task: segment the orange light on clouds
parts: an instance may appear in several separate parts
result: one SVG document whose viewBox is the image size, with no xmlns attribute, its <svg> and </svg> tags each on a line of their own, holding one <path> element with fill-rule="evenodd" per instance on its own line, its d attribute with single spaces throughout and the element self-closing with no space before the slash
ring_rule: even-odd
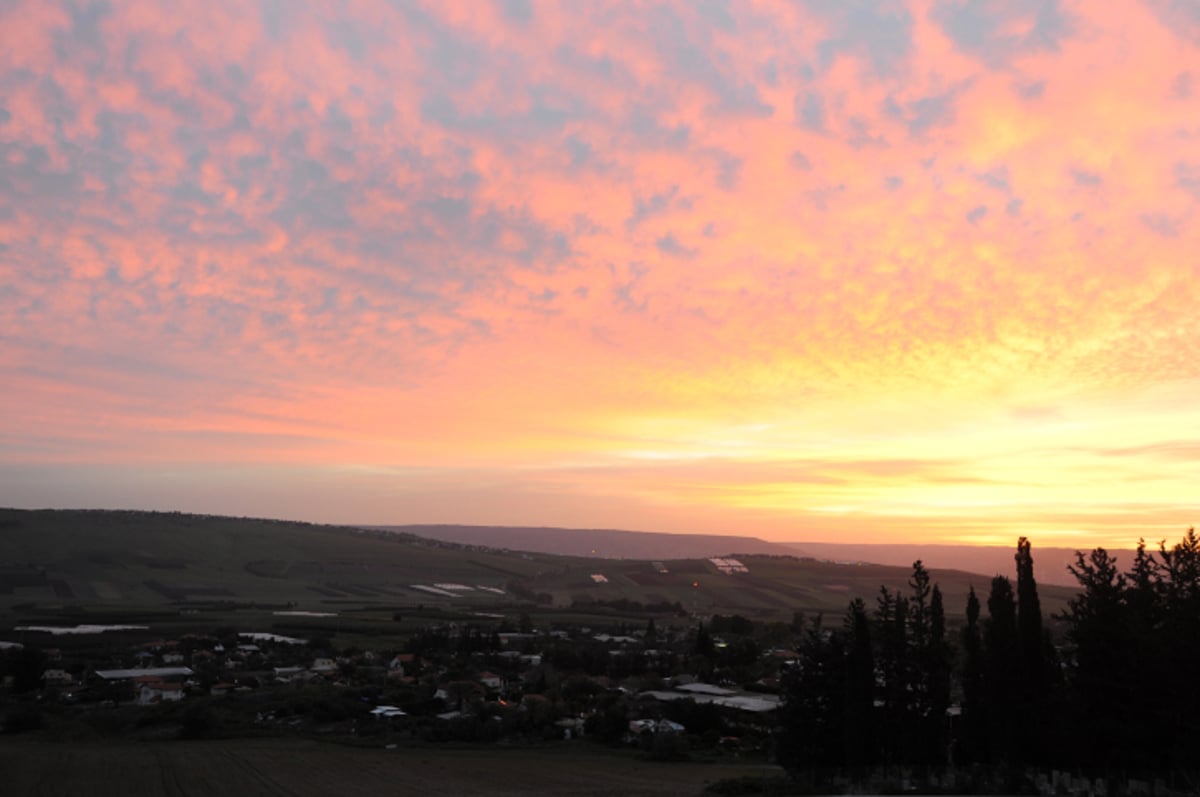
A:
<svg viewBox="0 0 1200 797">
<path fill-rule="evenodd" d="M 333 6 L 317 3 L 9 3 L 0 13 L 0 432 L 0 505 L 127 506 L 379 523 L 446 522 L 596 526 L 751 534 L 776 539 L 1010 542 L 1023 533 L 1042 545 L 1120 545 L 1172 536 L 1197 521 L 1193 487 L 1200 464 L 1198 241 L 1200 37 L 1171 4 L 1005 3 L 910 2 L 897 5 L 652 3 L 640 8 L 556 2 L 399 5 L 366 0 Z"/>
</svg>

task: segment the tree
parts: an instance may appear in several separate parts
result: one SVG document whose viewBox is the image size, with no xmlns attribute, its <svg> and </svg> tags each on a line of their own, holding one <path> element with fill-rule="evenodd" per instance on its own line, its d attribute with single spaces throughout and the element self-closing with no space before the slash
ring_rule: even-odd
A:
<svg viewBox="0 0 1200 797">
<path fill-rule="evenodd" d="M 844 761 L 858 775 L 875 763 L 877 756 L 875 740 L 875 710 L 874 705 L 876 686 L 875 667 L 869 620 L 864 600 L 857 598 L 850 603 L 845 620 L 845 633 L 848 639 L 846 646 L 845 682 Z"/>
<path fill-rule="evenodd" d="M 1013 763 L 1018 726 L 1014 707 L 1018 699 L 1020 682 L 1016 606 L 1011 583 L 1007 577 L 995 576 L 987 603 L 988 617 L 983 627 L 984 651 L 984 681 L 988 723 L 987 748 L 991 763 Z"/>
<path fill-rule="evenodd" d="M 1048 691 L 1050 675 L 1047 664 L 1047 653 L 1039 598 L 1034 573 L 1030 540 L 1020 536 L 1015 557 L 1017 576 L 1017 630 L 1022 684 L 1019 692 L 1020 702 L 1015 708 L 1017 714 L 1015 718 L 1022 756 L 1025 760 L 1043 764 L 1048 740 L 1047 733 L 1050 717 L 1048 713 Z"/>
<path fill-rule="evenodd" d="M 785 672 L 782 687 L 782 700 L 779 712 L 781 730 L 778 738 L 777 755 L 779 763 L 794 777 L 804 777 L 811 786 L 824 781 L 844 764 L 846 672 L 846 660 L 843 635 L 824 629 L 819 615 L 806 631 L 800 643 L 800 658 L 797 666 Z"/>
<path fill-rule="evenodd" d="M 966 607 L 966 623 L 961 633 L 963 654 L 962 677 L 962 721 L 959 739 L 962 759 L 966 764 L 988 759 L 987 732 L 989 725 L 987 714 L 988 705 L 984 691 L 984 664 L 982 636 L 979 622 L 980 604 L 972 585 L 969 591 Z"/>
<path fill-rule="evenodd" d="M 702 622 L 698 626 L 694 648 L 694 652 L 702 656 L 711 656 L 714 648 L 712 637 Z"/>
<path fill-rule="evenodd" d="M 924 761 L 929 764 L 938 764 L 944 761 L 947 749 L 947 714 L 951 699 L 951 661 L 950 648 L 946 635 L 944 603 L 940 588 L 935 584 L 931 590 L 929 613 L 929 638 L 922 660 L 923 675 L 926 681 L 923 731 L 922 737 L 925 742 Z"/>
<path fill-rule="evenodd" d="M 1033 572 L 1033 559 L 1031 553 L 1031 542 L 1022 536 L 1018 541 L 1017 552 L 1015 556 L 1017 575 L 1017 621 L 1023 669 L 1027 678 L 1042 678 L 1044 667 L 1042 653 L 1042 618 L 1037 587 Z"/>
<path fill-rule="evenodd" d="M 875 614 L 879 647 L 878 669 L 882 684 L 881 694 L 882 708 L 879 725 L 881 761 L 885 766 L 901 765 L 910 761 L 913 738 L 911 723 L 912 687 L 911 680 L 912 670 L 908 647 L 908 602 L 904 597 L 881 586 Z"/>
<path fill-rule="evenodd" d="M 949 665 L 945 634 L 945 616 L 940 589 L 931 583 L 931 577 L 918 559 L 913 565 L 913 573 L 909 581 L 911 592 L 908 608 L 910 635 L 909 649 L 911 662 L 908 670 L 911 680 L 910 688 L 913 714 L 911 718 L 913 734 L 905 734 L 906 738 L 914 740 L 911 760 L 923 766 L 939 763 L 943 758 L 945 747 L 945 713 L 949 703 Z"/>
<path fill-rule="evenodd" d="M 1116 560 L 1102 548 L 1095 548 L 1088 557 L 1077 551 L 1075 565 L 1068 567 L 1079 583 L 1081 592 L 1070 600 L 1064 617 L 1068 625 L 1067 637 L 1073 648 L 1072 673 L 1073 716 L 1077 726 L 1076 737 L 1080 745 L 1079 755 L 1109 762 L 1127 763 L 1131 743 L 1137 743 L 1129 737 L 1129 714 L 1136 700 L 1136 685 L 1127 678 L 1137 654 L 1130 649 L 1125 612 L 1126 579 L 1118 570 Z"/>
<path fill-rule="evenodd" d="M 37 690 L 41 685 L 41 681 L 46 663 L 46 657 L 41 649 L 29 645 L 9 651 L 10 661 L 9 669 L 13 677 L 13 692 L 18 693 L 25 693 Z"/>
</svg>

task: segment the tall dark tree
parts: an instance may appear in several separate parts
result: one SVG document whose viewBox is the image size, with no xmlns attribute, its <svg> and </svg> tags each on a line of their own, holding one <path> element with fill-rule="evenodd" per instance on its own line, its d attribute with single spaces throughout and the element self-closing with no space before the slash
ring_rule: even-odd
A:
<svg viewBox="0 0 1200 797">
<path fill-rule="evenodd" d="M 1013 707 L 1021 757 L 1026 761 L 1042 763 L 1045 759 L 1048 723 L 1049 674 L 1046 655 L 1047 647 L 1043 629 L 1043 621 L 1034 570 L 1030 541 L 1025 537 L 1019 537 L 1015 556 L 1017 579 L 1017 630 L 1019 646 L 1021 685 L 1018 704 Z"/>
<path fill-rule="evenodd" d="M 1171 737 L 1164 744 L 1164 753 L 1175 767 L 1194 759 L 1200 736 L 1200 681 L 1195 675 L 1200 671 L 1200 539 L 1194 529 L 1189 529 L 1181 541 L 1169 549 L 1164 543 L 1160 545 L 1161 569 L 1163 574 L 1161 619 L 1162 630 L 1158 637 L 1162 642 L 1157 660 L 1170 663 L 1170 668 L 1165 674 L 1161 694 L 1170 695 L 1165 714 L 1160 718 Z"/>
<path fill-rule="evenodd" d="M 27 645 L 23 647 L 10 649 L 8 653 L 9 658 L 8 669 L 13 679 L 12 688 L 15 693 L 27 693 L 38 689 L 42 684 L 42 678 L 47 662 L 46 656 L 41 649 Z"/>
<path fill-rule="evenodd" d="M 846 660 L 843 635 L 823 628 L 819 615 L 801 637 L 798 666 L 790 669 L 784 675 L 779 719 L 781 728 L 777 741 L 777 756 L 779 763 L 795 777 L 804 781 L 811 787 L 825 782 L 843 767 L 845 762 L 845 733 Z"/>
<path fill-rule="evenodd" d="M 1017 618 L 1022 666 L 1027 678 L 1034 677 L 1035 673 L 1040 677 L 1043 670 L 1042 627 L 1042 617 L 1039 597 L 1034 576 L 1030 541 L 1022 536 L 1018 541 L 1017 550 L 1015 557 L 1017 577 Z"/>
<path fill-rule="evenodd" d="M 876 686 L 875 666 L 869 619 L 865 603 L 860 597 L 850 603 L 845 622 L 846 643 L 845 704 L 845 761 L 855 775 L 861 775 L 877 761 L 875 709 L 874 705 Z"/>
<path fill-rule="evenodd" d="M 911 619 L 910 627 L 913 646 L 918 650 L 924 649 L 927 645 L 929 633 L 929 625 L 928 606 L 931 590 L 931 579 L 921 560 L 916 560 L 913 564 L 913 573 L 909 580 L 909 584 L 911 591 L 911 598 L 909 602 L 909 611 Z"/>
<path fill-rule="evenodd" d="M 988 705 L 984 691 L 984 658 L 980 619 L 980 604 L 972 585 L 969 591 L 966 607 L 966 623 L 961 632 L 963 657 L 961 683 L 962 687 L 962 716 L 958 741 L 961 760 L 966 764 L 987 760 Z"/>
<path fill-rule="evenodd" d="M 926 691 L 925 721 L 922 736 L 926 745 L 925 760 L 932 765 L 944 763 L 947 757 L 948 739 L 947 713 L 951 703 L 951 650 L 947 639 L 944 603 L 940 588 L 935 584 L 931 590 L 929 612 L 929 637 L 923 661 L 923 669 L 927 684 Z"/>
<path fill-rule="evenodd" d="M 881 697 L 880 738 L 881 762 L 886 766 L 909 763 L 914 742 L 911 724 L 912 686 L 911 679 L 912 671 L 908 643 L 908 628 L 909 608 L 908 601 L 901 595 L 881 586 L 875 614 L 879 642 L 878 669 L 882 682 Z"/>
<path fill-rule="evenodd" d="M 1016 608 L 1011 582 L 1005 576 L 995 576 L 987 602 L 988 617 L 983 626 L 984 650 L 984 678 L 988 723 L 987 747 L 991 763 L 1015 763 L 1018 726 L 1015 708 L 1019 698 L 1020 670 Z"/>
<path fill-rule="evenodd" d="M 1069 601 L 1065 618 L 1068 624 L 1068 640 L 1073 648 L 1072 692 L 1074 700 L 1071 714 L 1075 717 L 1081 756 L 1124 765 L 1128 763 L 1131 712 L 1137 700 L 1136 687 L 1128 677 L 1137 653 L 1131 650 L 1125 611 L 1126 578 L 1118 569 L 1116 560 L 1101 547 L 1086 555 L 1077 552 L 1076 563 L 1068 568 L 1079 583 L 1081 592 Z"/>
<path fill-rule="evenodd" d="M 945 757 L 945 713 L 949 700 L 949 666 L 945 635 L 945 619 L 940 590 L 932 584 L 930 575 L 921 561 L 916 560 L 909 582 L 911 591 L 908 607 L 910 621 L 909 658 L 912 733 L 905 735 L 912 742 L 911 761 L 924 767 L 940 763 Z"/>
</svg>

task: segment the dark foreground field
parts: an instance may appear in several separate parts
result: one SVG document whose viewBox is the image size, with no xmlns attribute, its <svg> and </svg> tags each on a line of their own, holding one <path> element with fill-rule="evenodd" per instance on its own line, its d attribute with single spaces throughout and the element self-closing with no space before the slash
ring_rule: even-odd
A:
<svg viewBox="0 0 1200 797">
<path fill-rule="evenodd" d="M 391 794 L 434 795 L 699 795 L 708 783 L 724 778 L 782 773 L 777 767 L 689 763 L 656 763 L 586 747 L 523 749 L 356 749 L 309 741 L 275 740 L 138 743 L 63 743 L 7 742 L 0 746 L 0 764 L 5 794 L 20 795 L 241 795 L 245 797 L 264 795 Z"/>
</svg>

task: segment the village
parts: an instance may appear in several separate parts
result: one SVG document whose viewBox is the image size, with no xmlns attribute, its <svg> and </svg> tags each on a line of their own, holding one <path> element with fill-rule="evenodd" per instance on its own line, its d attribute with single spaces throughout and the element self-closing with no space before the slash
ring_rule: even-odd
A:
<svg viewBox="0 0 1200 797">
<path fill-rule="evenodd" d="M 639 625 L 624 621 L 605 629 L 569 624 L 538 627 L 524 614 L 512 621 L 496 615 L 477 622 L 430 623 L 389 648 L 336 647 L 327 636 L 305 638 L 227 628 L 135 642 L 121 648 L 108 644 L 101 664 L 94 643 L 77 651 L 53 635 L 42 645 L 28 640 L 49 635 L 50 629 L 28 628 L 25 644 L 9 642 L 0 653 L 3 678 L 2 720 L 6 731 L 64 728 L 145 738 L 286 735 L 316 736 L 381 746 L 445 742 L 550 742 L 580 739 L 639 748 L 648 756 L 662 761 L 693 756 L 766 756 L 779 697 L 779 674 L 798 654 L 784 645 L 766 644 L 789 639 L 791 628 L 781 623 L 760 627 L 739 615 Z M 138 627 L 134 634 L 144 637 L 149 629 Z"/>
</svg>

